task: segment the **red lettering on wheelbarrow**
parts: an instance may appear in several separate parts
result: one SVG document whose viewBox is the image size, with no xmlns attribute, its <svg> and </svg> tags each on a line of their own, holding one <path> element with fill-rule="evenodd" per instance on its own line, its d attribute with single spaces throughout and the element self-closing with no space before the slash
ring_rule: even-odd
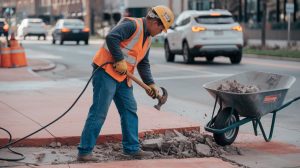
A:
<svg viewBox="0 0 300 168">
<path fill-rule="evenodd" d="M 268 103 L 273 103 L 277 101 L 278 97 L 278 95 L 272 95 L 268 96 L 265 96 L 264 99 L 263 103 L 267 104 Z"/>
</svg>

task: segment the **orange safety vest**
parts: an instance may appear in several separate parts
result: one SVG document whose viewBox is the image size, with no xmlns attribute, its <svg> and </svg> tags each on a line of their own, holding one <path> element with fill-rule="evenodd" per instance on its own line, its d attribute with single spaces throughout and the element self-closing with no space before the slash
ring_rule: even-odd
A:
<svg viewBox="0 0 300 168">
<path fill-rule="evenodd" d="M 142 18 L 138 18 L 124 17 L 119 23 L 123 21 L 123 19 L 128 19 L 134 21 L 136 25 L 136 29 L 132 36 L 128 39 L 125 40 L 120 43 L 120 47 L 128 68 L 127 70 L 132 74 L 134 73 L 134 70 L 137 65 L 145 56 L 147 52 L 151 45 L 151 39 L 150 35 L 149 38 L 148 36 L 143 46 L 144 31 L 144 27 Z M 101 48 L 100 48 L 96 54 L 93 59 L 93 62 L 99 66 L 107 62 L 114 62 L 114 59 L 109 50 L 107 46 L 106 41 Z M 103 69 L 112 77 L 119 82 L 121 82 L 128 76 L 124 75 L 121 75 L 116 72 L 115 71 L 112 64 L 108 64 L 104 66 L 103 65 Z M 130 88 L 132 86 L 131 81 L 128 77 L 127 79 L 127 84 Z"/>
</svg>

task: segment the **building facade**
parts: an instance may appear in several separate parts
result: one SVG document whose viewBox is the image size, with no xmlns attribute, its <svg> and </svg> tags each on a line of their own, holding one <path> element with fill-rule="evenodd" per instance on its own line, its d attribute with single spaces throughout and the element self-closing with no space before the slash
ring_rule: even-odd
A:
<svg viewBox="0 0 300 168">
<path fill-rule="evenodd" d="M 300 0 L 150 0 L 152 1 L 146 0 L 0 0 L 0 17 L 5 17 L 5 12 L 7 8 L 12 8 L 14 12 L 12 20 L 17 25 L 21 20 L 28 17 L 38 17 L 43 19 L 48 24 L 54 25 L 56 21 L 61 18 L 78 18 L 85 21 L 86 25 L 90 27 L 92 34 L 96 30 L 106 26 L 112 26 L 116 24 L 121 17 L 126 16 L 141 17 L 145 16 L 150 8 L 157 5 L 165 5 L 172 9 L 176 17 L 184 10 L 207 10 L 216 8 L 219 9 L 226 9 L 230 11 L 236 20 L 243 24 L 246 29 L 261 29 L 261 27 L 263 12 L 266 11 L 267 24 L 267 28 L 271 30 L 287 30 L 287 25 L 288 15 L 285 7 L 286 3 L 292 3 L 294 6 L 294 13 L 291 14 L 292 29 L 296 31 L 300 30 L 300 12 L 299 10 Z M 263 9 L 263 3 L 266 2 L 266 9 Z"/>
</svg>

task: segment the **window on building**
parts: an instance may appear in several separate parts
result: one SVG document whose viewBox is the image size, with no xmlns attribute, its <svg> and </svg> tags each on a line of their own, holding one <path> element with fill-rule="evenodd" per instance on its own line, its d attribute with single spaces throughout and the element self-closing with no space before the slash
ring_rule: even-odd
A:
<svg viewBox="0 0 300 168">
<path fill-rule="evenodd" d="M 189 0 L 188 3 L 188 9 L 191 10 L 209 10 L 210 8 L 210 4 L 211 0 Z"/>
</svg>

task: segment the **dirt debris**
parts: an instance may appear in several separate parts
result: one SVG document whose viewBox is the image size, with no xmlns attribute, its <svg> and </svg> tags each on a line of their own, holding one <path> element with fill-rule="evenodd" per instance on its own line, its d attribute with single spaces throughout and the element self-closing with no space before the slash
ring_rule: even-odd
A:
<svg viewBox="0 0 300 168">
<path fill-rule="evenodd" d="M 226 80 L 224 83 L 220 84 L 221 85 L 217 87 L 217 90 L 229 92 L 240 93 L 254 93 L 259 91 L 260 89 L 255 85 L 248 85 L 242 84 L 235 80 Z"/>
<path fill-rule="evenodd" d="M 202 134 L 198 131 L 183 131 L 179 132 L 175 130 L 167 130 L 164 134 L 148 133 L 142 138 L 140 139 L 141 149 L 153 152 L 154 156 L 155 157 L 142 159 L 160 159 L 183 158 L 192 158 L 213 157 L 222 158 L 227 155 L 242 155 L 242 152 L 237 147 L 231 146 L 227 146 L 223 147 L 216 144 L 212 136 L 206 134 Z M 25 153 L 24 154 L 26 158 L 23 163 L 44 165 L 42 164 L 56 164 L 79 163 L 76 159 L 78 151 L 76 146 L 67 146 L 55 143 L 46 147 L 32 148 L 14 148 Z M 108 142 L 96 146 L 93 151 L 93 155 L 98 158 L 98 162 L 121 160 L 131 160 L 136 158 L 129 157 L 124 155 L 121 142 L 116 143 L 114 142 Z"/>
</svg>

